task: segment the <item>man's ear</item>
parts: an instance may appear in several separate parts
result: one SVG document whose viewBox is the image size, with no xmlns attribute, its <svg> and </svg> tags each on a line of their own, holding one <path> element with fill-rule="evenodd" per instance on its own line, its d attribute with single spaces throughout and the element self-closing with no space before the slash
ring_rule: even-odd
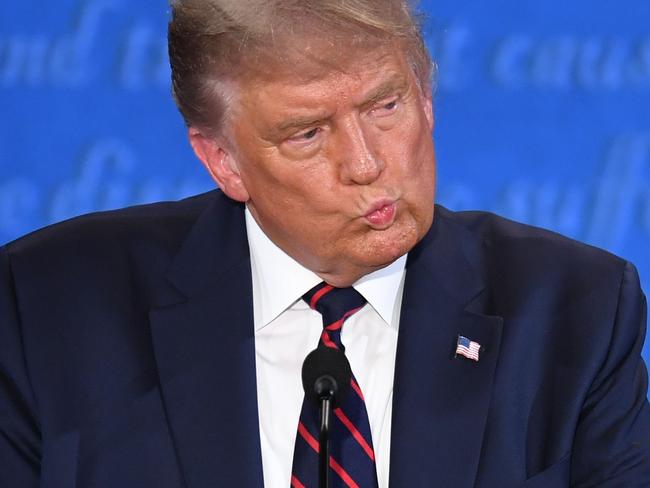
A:
<svg viewBox="0 0 650 488">
<path fill-rule="evenodd" d="M 189 140 L 194 152 L 198 158 L 203 164 L 212 178 L 223 192 L 232 199 L 244 203 L 248 201 L 250 197 L 241 178 L 236 162 L 231 151 L 221 142 L 214 138 L 205 136 L 198 128 L 190 127 L 188 131 Z"/>
</svg>

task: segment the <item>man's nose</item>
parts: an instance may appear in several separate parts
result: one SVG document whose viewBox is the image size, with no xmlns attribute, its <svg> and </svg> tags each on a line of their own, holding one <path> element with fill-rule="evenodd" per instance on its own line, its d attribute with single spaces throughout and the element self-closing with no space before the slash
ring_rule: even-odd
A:
<svg viewBox="0 0 650 488">
<path fill-rule="evenodd" d="M 372 137 L 368 137 L 369 129 L 364 128 L 363 122 L 358 115 L 347 119 L 341 124 L 339 137 L 338 152 L 338 157 L 340 161 L 340 173 L 343 183 L 353 183 L 364 185 L 374 182 L 380 175 L 384 168 L 384 164 L 373 148 Z"/>
</svg>

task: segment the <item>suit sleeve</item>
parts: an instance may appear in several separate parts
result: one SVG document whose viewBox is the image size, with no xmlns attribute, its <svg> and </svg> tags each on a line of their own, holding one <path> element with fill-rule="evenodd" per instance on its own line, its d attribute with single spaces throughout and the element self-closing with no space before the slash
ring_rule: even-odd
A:
<svg viewBox="0 0 650 488">
<path fill-rule="evenodd" d="M 575 435 L 571 472 L 571 486 L 575 488 L 600 487 L 650 488 L 650 409 L 647 398 L 648 386 L 648 374 L 641 355 L 645 334 L 647 315 L 647 303 L 640 287 L 638 275 L 634 267 L 628 263 L 623 273 L 615 319 L 612 329 L 608 354 L 587 395 Z"/>
<path fill-rule="evenodd" d="M 39 486 L 40 461 L 41 457 L 41 438 L 36 412 L 36 403 L 29 379 L 20 327 L 20 321 L 7 248 L 0 248 L 0 486 L 4 488 L 30 488 Z"/>
</svg>

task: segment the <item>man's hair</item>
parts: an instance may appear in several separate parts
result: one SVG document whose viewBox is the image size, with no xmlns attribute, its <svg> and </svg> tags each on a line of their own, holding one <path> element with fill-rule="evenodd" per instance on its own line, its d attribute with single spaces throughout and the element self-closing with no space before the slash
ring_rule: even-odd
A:
<svg viewBox="0 0 650 488">
<path fill-rule="evenodd" d="M 266 78 L 281 74 L 299 76 L 311 66 L 332 70 L 340 69 L 345 55 L 355 54 L 384 45 L 396 44 L 404 53 L 422 90 L 430 90 L 433 66 L 422 37 L 417 18 L 410 0 L 172 0 L 168 37 L 173 96 L 187 125 L 215 133 L 222 125 L 228 102 L 228 84 L 241 79 Z M 317 42 L 318 49 L 312 49 L 311 41 Z"/>
</svg>

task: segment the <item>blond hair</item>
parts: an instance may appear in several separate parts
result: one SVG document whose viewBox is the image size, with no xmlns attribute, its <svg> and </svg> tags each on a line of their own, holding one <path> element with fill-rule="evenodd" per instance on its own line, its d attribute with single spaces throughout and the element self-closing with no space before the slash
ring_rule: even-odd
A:
<svg viewBox="0 0 650 488">
<path fill-rule="evenodd" d="M 188 126 L 217 131 L 222 124 L 227 106 L 227 95 L 223 88 L 228 82 L 237 81 L 241 77 L 270 76 L 282 65 L 295 67 L 304 65 L 314 53 L 305 49 L 303 43 L 316 39 L 330 46 L 329 53 L 353 52 L 387 43 L 397 43 L 405 54 L 422 89 L 431 90 L 432 64 L 423 40 L 414 10 L 408 0 L 172 0 L 172 14 L 168 32 L 169 53 L 172 76 L 172 88 L 175 101 Z M 316 61 L 322 65 L 330 63 L 329 69 L 336 69 L 336 60 L 321 58 Z"/>
</svg>

